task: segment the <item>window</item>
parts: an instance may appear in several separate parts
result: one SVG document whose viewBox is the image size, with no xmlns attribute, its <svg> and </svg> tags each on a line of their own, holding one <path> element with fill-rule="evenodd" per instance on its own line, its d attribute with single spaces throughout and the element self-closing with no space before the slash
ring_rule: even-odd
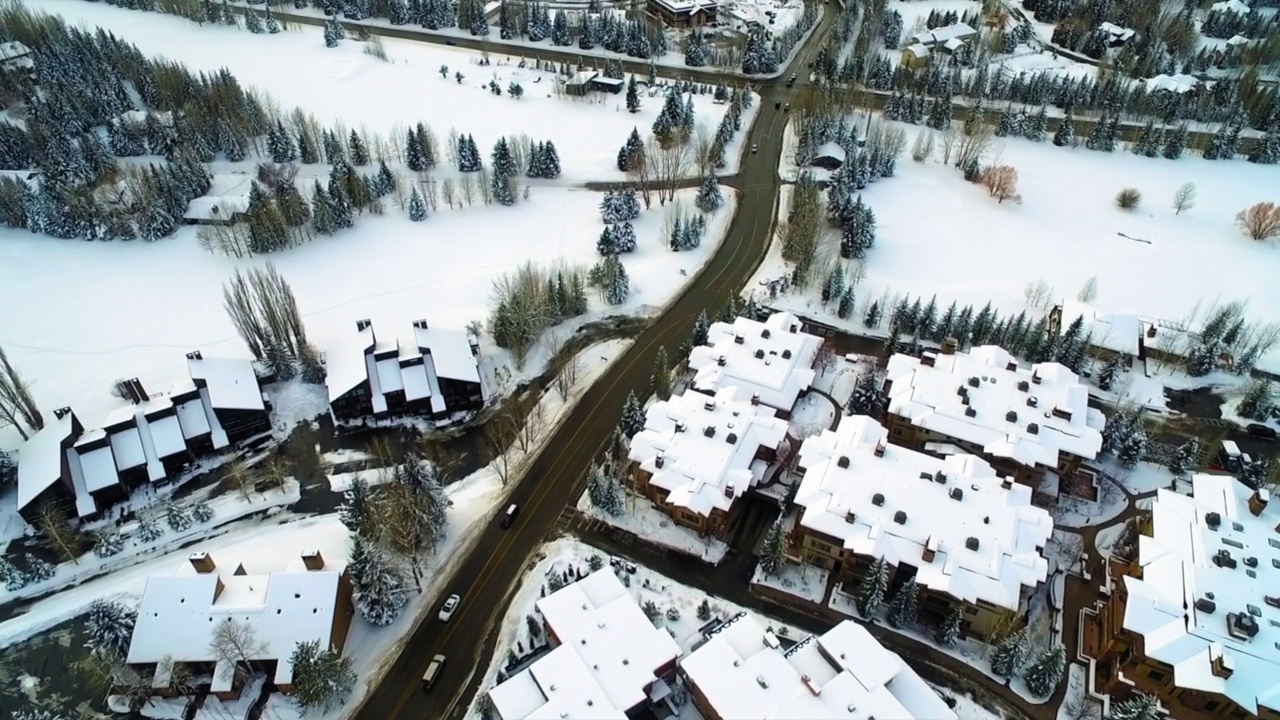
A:
<svg viewBox="0 0 1280 720">
<path fill-rule="evenodd" d="M 1147 672 L 1147 677 L 1152 680 L 1156 682 L 1160 682 L 1164 680 L 1166 675 L 1163 671 L 1152 669 Z"/>
</svg>

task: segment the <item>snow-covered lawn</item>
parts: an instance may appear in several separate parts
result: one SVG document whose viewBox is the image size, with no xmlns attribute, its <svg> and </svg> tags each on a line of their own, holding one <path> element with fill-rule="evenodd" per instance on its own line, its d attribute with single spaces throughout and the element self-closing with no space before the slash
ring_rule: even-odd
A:
<svg viewBox="0 0 1280 720">
<path fill-rule="evenodd" d="M 152 391 L 164 390 L 186 375 L 185 352 L 199 348 L 208 356 L 242 357 L 248 355 L 221 306 L 222 285 L 235 270 L 273 262 L 294 290 L 311 341 L 323 352 L 353 334 L 356 320 L 371 317 L 385 340 L 408 333 L 414 320 L 426 317 L 433 326 L 461 329 L 472 321 L 487 319 L 493 280 L 528 261 L 545 266 L 562 261 L 586 265 L 597 262 L 600 193 L 561 187 L 538 187 L 513 207 L 483 206 L 440 212 L 417 224 L 398 211 L 359 218 L 355 229 L 266 257 L 238 260 L 201 251 L 190 228 L 158 243 L 66 242 L 16 231 L 0 232 L 0 305 L 27 310 L 8 315 L 0 340 L 44 407 L 73 406 L 88 427 L 122 402 L 109 395 L 112 380 L 137 376 Z M 676 254 L 665 248 L 663 228 L 672 215 L 672 203 L 643 211 L 635 224 L 639 247 L 622 258 L 632 284 L 631 298 L 621 307 L 608 306 L 592 294 L 592 311 L 577 320 L 583 322 L 618 312 L 648 314 L 665 305 L 715 251 L 734 211 L 735 194 L 725 187 L 726 204 L 711 217 L 701 248 Z M 695 189 L 677 193 L 679 206 L 690 212 Z M 486 342 L 481 354 L 507 357 Z M 51 282 L 77 292 L 49 292 Z"/>
<path fill-rule="evenodd" d="M 1055 528 L 1044 550 L 1044 555 L 1049 562 L 1049 568 L 1050 574 L 1056 572 L 1060 569 L 1070 573 L 1078 568 L 1083 550 L 1083 538 L 1075 533 Z"/>
<path fill-rule="evenodd" d="M 841 356 L 831 367 L 819 372 L 812 385 L 816 389 L 824 392 L 835 398 L 842 408 L 846 406 L 856 386 L 859 377 L 864 373 L 875 369 L 874 359 L 862 359 L 860 355 L 857 361 Z"/>
<path fill-rule="evenodd" d="M 522 580 L 503 619 L 493 657 L 481 680 L 480 692 L 486 692 L 496 684 L 500 671 L 507 661 L 507 650 L 515 650 L 518 646 L 526 650 L 532 647 L 526 616 L 533 614 L 540 592 L 551 573 L 580 570 L 585 574 L 590 571 L 589 559 L 596 555 L 608 567 L 608 555 L 591 546 L 571 538 L 560 538 L 541 546 L 536 552 L 537 561 Z M 697 618 L 697 609 L 704 599 L 708 600 L 713 617 L 729 618 L 744 610 L 729 602 L 709 596 L 697 589 L 681 585 L 658 573 L 642 566 L 634 566 L 637 570 L 634 574 L 618 571 L 637 603 L 643 606 L 646 601 L 653 601 L 663 613 L 654 625 L 667 628 L 686 656 L 701 639 L 698 629 L 708 621 Z M 782 636 L 797 639 L 804 637 L 801 631 L 777 621 L 752 613 L 760 624 Z M 466 717 L 478 718 L 474 699 Z M 666 614 L 673 608 L 676 612 L 677 620 Z"/>
<path fill-rule="evenodd" d="M 952 709 L 961 720 L 1010 720 L 1006 715 L 988 709 L 975 699 L 969 695 L 938 684 L 928 683 L 940 696 L 953 702 Z"/>
<path fill-rule="evenodd" d="M 55 574 L 44 581 L 27 585 L 13 592 L 0 586 L 0 603 L 39 595 L 101 575 L 115 573 L 144 561 L 148 556 L 162 555 L 190 542 L 230 532 L 232 523 L 254 513 L 265 513 L 269 516 L 279 512 L 281 507 L 292 504 L 301 497 L 298 481 L 289 478 L 282 487 L 247 493 L 227 492 L 216 497 L 207 498 L 213 487 L 177 503 L 189 509 L 191 501 L 203 500 L 214 513 L 208 522 L 191 524 L 183 530 L 174 530 L 166 523 L 164 503 L 157 499 L 153 504 L 154 510 L 147 515 L 165 532 L 157 541 L 145 542 L 138 537 L 139 521 L 135 519 L 116 528 L 123 537 L 123 550 L 109 558 L 100 558 L 91 551 L 85 552 L 74 562 L 64 562 L 57 565 Z M 235 531 L 239 531 L 241 526 L 236 524 Z"/>
<path fill-rule="evenodd" d="M 331 492 L 347 492 L 356 479 L 361 479 L 370 486 L 381 484 L 388 481 L 394 468 L 386 467 L 381 467 L 342 473 L 336 473 L 328 474 L 328 480 Z"/>
<path fill-rule="evenodd" d="M 788 433 L 802 440 L 810 436 L 818 434 L 831 427 L 841 409 L 834 406 L 829 399 L 817 393 L 809 393 L 798 401 L 789 422 L 790 428 Z"/>
<path fill-rule="evenodd" d="M 1127 491 L 1135 495 L 1140 494 L 1150 493 L 1162 488 L 1169 488 L 1175 477 L 1163 466 L 1148 462 L 1140 462 L 1133 468 L 1125 468 L 1113 459 L 1108 458 L 1101 461 L 1099 465 L 1115 478 Z"/>
<path fill-rule="evenodd" d="M 1081 663 L 1070 663 L 1068 667 L 1067 690 L 1062 702 L 1057 711 L 1057 720 L 1095 720 L 1102 717 L 1102 709 L 1100 703 L 1088 696 L 1087 689 L 1088 669 Z"/>
<path fill-rule="evenodd" d="M 903 17 L 903 30 L 901 47 L 905 47 L 910 44 L 909 37 L 917 32 L 926 31 L 925 22 L 931 11 L 935 10 L 939 13 L 954 12 L 958 18 L 962 18 L 966 12 L 979 12 L 981 8 L 981 3 L 971 0 L 934 0 L 916 1 L 892 0 L 886 4 L 886 10 L 895 10 Z"/>
<path fill-rule="evenodd" d="M 577 503 L 577 510 L 586 516 L 603 522 L 631 534 L 640 539 L 700 558 L 714 565 L 720 562 L 729 549 L 725 543 L 712 537 L 702 538 L 694 531 L 674 523 L 671 517 L 661 512 L 646 498 L 628 493 L 624 501 L 625 512 L 616 518 L 592 504 L 588 492 L 584 490 Z"/>
<path fill-rule="evenodd" d="M 364 44 L 348 39 L 332 50 L 323 46 L 321 28 L 302 25 L 298 31 L 259 35 L 227 26 L 199 25 L 179 17 L 117 8 L 104 3 L 31 0 L 30 8 L 64 16 L 69 22 L 101 27 L 140 47 L 143 53 L 176 60 L 197 71 L 229 70 L 243 86 L 260 88 L 287 109 L 297 106 L 327 126 L 337 122 L 385 135 L 394 130 L 400 142 L 407 127 L 422 120 L 431 126 L 442 146 L 452 129 L 474 136 L 485 158 L 498 137 L 522 134 L 556 143 L 566 181 L 623 179 L 616 166 L 616 155 L 634 125 L 645 135 L 662 107 L 662 97 L 644 97 L 639 114 L 627 113 L 624 95 L 594 95 L 583 100 L 556 96 L 554 73 L 519 67 L 518 50 L 508 57 L 496 46 L 490 54 L 491 66 L 478 65 L 482 53 L 409 40 L 382 39 L 389 60 L 385 62 L 364 53 Z M 727 109 L 708 94 L 693 96 L 698 124 L 714 131 Z M 743 131 L 726 153 L 728 174 L 735 171 Z M 514 100 L 505 92 L 512 79 L 523 85 L 524 97 Z M 496 96 L 486 86 L 495 80 L 504 93 Z M 465 75 L 461 84 L 454 79 L 456 71 Z M 448 66 L 447 78 L 440 75 L 441 66 Z"/>
<path fill-rule="evenodd" d="M 808 564 L 795 564 L 784 562 L 776 574 L 766 573 L 758 564 L 751 580 L 752 585 L 762 585 L 783 593 L 791 594 L 810 602 L 819 604 L 823 602 L 830 572 Z"/>
<path fill-rule="evenodd" d="M 1050 510 L 1056 526 L 1068 528 L 1078 528 L 1093 525 L 1100 525 L 1121 514 L 1127 506 L 1128 500 L 1123 491 L 1113 483 L 1100 476 L 1098 476 L 1098 501 L 1091 501 L 1064 494 L 1060 495 L 1055 506 Z"/>
</svg>

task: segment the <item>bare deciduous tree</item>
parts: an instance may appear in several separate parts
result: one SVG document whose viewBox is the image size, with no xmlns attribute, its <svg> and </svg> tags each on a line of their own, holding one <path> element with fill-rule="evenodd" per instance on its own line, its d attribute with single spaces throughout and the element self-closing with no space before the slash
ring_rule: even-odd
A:
<svg viewBox="0 0 1280 720">
<path fill-rule="evenodd" d="M 29 438 L 28 430 L 37 431 L 44 427 L 44 419 L 37 406 L 28 385 L 17 369 L 11 364 L 4 349 L 0 346 L 0 426 L 11 425 L 15 428 L 24 440 Z"/>
<path fill-rule="evenodd" d="M 563 399 L 567 400 L 579 379 L 581 367 L 577 354 L 571 354 L 563 360 L 557 371 L 554 380 L 555 387 Z"/>
<path fill-rule="evenodd" d="M 681 180 L 687 175 L 689 167 L 690 147 L 687 143 L 671 143 L 666 147 L 660 148 L 656 154 L 654 175 L 658 189 L 658 198 L 661 205 L 667 201 L 673 201 Z"/>
<path fill-rule="evenodd" d="M 441 184 L 441 190 L 443 199 L 451 210 L 455 207 L 456 193 L 455 183 L 452 178 L 445 178 Z"/>
<path fill-rule="evenodd" d="M 1188 210 L 1194 207 L 1196 196 L 1196 187 L 1194 183 L 1188 182 L 1179 187 L 1173 197 L 1173 209 L 1175 209 L 1175 214 L 1180 214 L 1183 210 Z"/>
<path fill-rule="evenodd" d="M 472 206 L 476 198 L 476 181 L 472 173 L 463 173 L 460 179 L 461 191 L 462 199 L 465 201 L 468 207 Z"/>
<path fill-rule="evenodd" d="M 237 491 L 243 499 L 249 500 L 255 488 L 256 480 L 244 461 L 240 458 L 236 458 L 225 464 L 222 469 L 221 483 L 229 489 Z"/>
<path fill-rule="evenodd" d="M 510 478 L 511 465 L 510 426 L 510 417 L 504 414 L 493 418 L 486 424 L 483 436 L 483 441 L 489 463 L 498 476 L 501 483 L 505 486 Z"/>
<path fill-rule="evenodd" d="M 1237 225 L 1250 237 L 1255 240 L 1265 240 L 1280 235 L 1280 207 L 1271 202 L 1260 202 L 1240 212 L 1236 218 Z"/>
<path fill-rule="evenodd" d="M 648 148 L 655 145 L 656 141 L 650 137 L 645 148 L 641 150 L 630 158 L 627 173 L 628 180 L 635 184 L 640 193 L 646 209 L 651 208 L 652 171 Z"/>
<path fill-rule="evenodd" d="M 912 158 L 915 162 L 920 163 L 926 162 L 932 155 L 934 150 L 934 135 L 932 130 L 924 127 L 917 135 L 912 150 Z"/>
<path fill-rule="evenodd" d="M 951 158 L 961 135 L 959 130 L 954 123 L 948 123 L 947 127 L 942 131 L 941 139 L 942 161 L 944 165 L 951 163 Z"/>
<path fill-rule="evenodd" d="M 980 166 L 985 158 L 992 151 L 994 137 L 992 129 L 986 125 L 982 125 L 971 134 L 961 134 L 958 138 L 955 149 L 955 166 L 964 169 L 974 166 Z"/>
<path fill-rule="evenodd" d="M 78 559 L 85 546 L 85 539 L 81 531 L 70 523 L 66 506 L 47 500 L 39 506 L 36 524 L 40 535 L 45 544 L 64 560 L 78 564 Z"/>
<path fill-rule="evenodd" d="M 988 168 L 982 172 L 981 179 L 982 183 L 991 197 L 995 197 L 1000 203 L 1017 195 L 1017 185 L 1018 175 L 1016 169 L 1011 166 L 1004 165 Z M 970 136 L 965 139 L 970 139 L 977 136 Z"/>
<path fill-rule="evenodd" d="M 292 289 L 272 264 L 268 263 L 264 268 L 253 268 L 244 273 L 237 269 L 233 277 L 223 288 L 224 308 L 251 353 L 259 360 L 266 359 L 269 348 L 278 347 L 291 357 L 297 357 L 302 346 L 306 344 L 305 331 Z"/>
<path fill-rule="evenodd" d="M 1042 308 L 1047 306 L 1054 293 L 1053 287 L 1049 285 L 1042 279 L 1033 282 L 1029 282 L 1025 287 L 1023 293 L 1026 304 L 1029 308 Z"/>
<path fill-rule="evenodd" d="M 226 673 L 241 673 L 241 666 L 251 667 L 254 660 L 266 652 L 267 644 L 258 638 L 252 626 L 247 623 L 228 617 L 215 624 L 208 648 L 219 664 L 225 663 L 222 673 L 225 680 L 232 676 Z"/>
<path fill-rule="evenodd" d="M 1142 196 L 1140 191 L 1135 188 L 1125 188 L 1118 192 L 1115 198 L 1116 205 L 1122 209 L 1130 210 L 1135 208 L 1139 205 Z"/>
<path fill-rule="evenodd" d="M 1084 303 L 1091 303 L 1096 299 L 1098 290 L 1098 281 L 1097 276 L 1091 276 L 1083 285 L 1077 296 L 1078 300 Z"/>
</svg>

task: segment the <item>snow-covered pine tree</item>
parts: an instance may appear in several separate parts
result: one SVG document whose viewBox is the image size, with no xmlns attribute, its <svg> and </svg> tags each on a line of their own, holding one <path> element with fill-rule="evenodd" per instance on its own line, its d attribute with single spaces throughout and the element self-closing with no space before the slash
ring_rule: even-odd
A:
<svg viewBox="0 0 1280 720">
<path fill-rule="evenodd" d="M 156 541 L 165 534 L 163 529 L 153 516 L 147 516 L 139 519 L 137 530 L 137 537 L 140 542 L 145 543 L 150 543 Z"/>
<path fill-rule="evenodd" d="M 19 568 L 6 557 L 0 557 L 0 583 L 3 583 L 6 589 L 10 591 L 15 591 L 20 589 L 26 585 L 28 581 L 26 573 Z"/>
<path fill-rule="evenodd" d="M 1251 462 L 1247 462 L 1242 465 L 1239 478 L 1241 482 L 1251 489 L 1260 489 L 1266 484 L 1270 474 L 1271 462 L 1268 457 L 1260 455 L 1254 458 Z"/>
<path fill-rule="evenodd" d="M 779 517 L 767 530 L 762 541 L 759 556 L 759 567 L 767 575 L 776 575 L 783 565 L 785 558 L 785 531 L 783 527 L 783 518 Z"/>
<path fill-rule="evenodd" d="M 1139 426 L 1134 429 L 1119 448 L 1117 454 L 1117 459 L 1124 468 L 1134 468 L 1145 457 L 1148 446 L 1148 439 L 1145 431 Z"/>
<path fill-rule="evenodd" d="M 605 299 L 609 304 L 617 306 L 626 302 L 630 293 L 630 281 L 624 266 L 616 255 L 608 257 L 605 261 L 615 265 L 610 274 L 611 280 L 605 288 Z"/>
<path fill-rule="evenodd" d="M 1167 467 L 1170 472 L 1176 476 L 1184 476 L 1196 467 L 1200 453 L 1200 444 L 1197 438 L 1191 437 L 1176 448 L 1169 456 Z"/>
<path fill-rule="evenodd" d="M 124 538 L 115 528 L 104 528 L 93 533 L 93 553 L 100 558 L 107 558 L 119 554 L 124 548 Z"/>
<path fill-rule="evenodd" d="M 879 328 L 882 312 L 878 301 L 873 301 L 864 317 L 864 325 L 870 329 Z"/>
<path fill-rule="evenodd" d="M 120 603 L 99 598 L 92 601 L 89 606 L 85 617 L 84 626 L 87 636 L 86 645 L 96 654 L 109 658 L 123 659 L 127 654 L 137 617 L 137 610 Z"/>
<path fill-rule="evenodd" d="M 1037 697 L 1047 697 L 1053 693 L 1061 679 L 1065 669 L 1066 655 L 1064 646 L 1056 644 L 1041 651 L 1032 662 L 1025 672 L 1024 677 L 1028 690 Z"/>
<path fill-rule="evenodd" d="M 1061 122 L 1053 137 L 1053 145 L 1061 147 L 1073 145 L 1075 136 L 1074 127 L 1074 119 L 1070 108 L 1068 108 L 1065 116 Z"/>
<path fill-rule="evenodd" d="M 754 23 L 748 30 L 743 57 L 742 70 L 744 74 L 768 74 L 776 71 L 778 67 L 778 59 L 771 42 L 768 31 L 762 26 Z"/>
<path fill-rule="evenodd" d="M 372 537 L 376 530 L 376 510 L 367 481 L 357 476 L 351 483 L 344 496 L 344 501 L 338 511 L 340 522 L 357 537 Z"/>
<path fill-rule="evenodd" d="M 32 555 L 28 555 L 26 577 L 28 584 L 32 584 L 42 582 L 51 578 L 56 574 L 56 565 L 43 559 Z"/>
<path fill-rule="evenodd" d="M 990 664 L 992 672 L 1003 678 L 1011 678 L 1019 674 L 1026 663 L 1031 651 L 1030 642 L 1027 629 L 1023 628 L 1011 634 L 999 642 L 994 648 L 990 657 Z"/>
<path fill-rule="evenodd" d="M 1280 162 L 1280 115 L 1272 120 L 1270 127 L 1266 133 L 1257 143 L 1254 150 L 1248 157 L 1248 161 L 1257 164 L 1275 164 Z"/>
<path fill-rule="evenodd" d="M 396 563 L 380 550 L 367 544 L 358 534 L 353 537 L 354 546 L 349 564 L 357 607 L 363 619 L 377 626 L 386 626 L 395 621 L 408 600 L 405 577 Z"/>
<path fill-rule="evenodd" d="M 686 66 L 691 67 L 702 67 L 706 65 L 708 60 L 708 50 L 707 43 L 700 30 L 695 29 L 688 34 L 685 40 L 685 46 L 684 61 Z"/>
<path fill-rule="evenodd" d="M 1096 380 L 1097 385 L 1101 390 L 1110 391 L 1112 388 L 1121 368 L 1120 356 L 1117 354 L 1109 358 L 1098 373 Z"/>
<path fill-rule="evenodd" d="M 646 413 L 636 396 L 634 392 L 630 392 L 624 402 L 619 427 L 624 435 L 629 438 L 643 430 L 646 418 Z"/>
<path fill-rule="evenodd" d="M 513 177 L 495 171 L 491 176 L 490 180 L 491 190 L 493 197 L 500 205 L 509 206 L 515 204 L 516 196 Z"/>
<path fill-rule="evenodd" d="M 723 197 L 718 180 L 712 174 L 707 174 L 702 180 L 694 205 L 703 212 L 713 212 L 723 205 Z"/>
<path fill-rule="evenodd" d="M 708 340 L 710 325 L 710 320 L 705 310 L 703 310 L 696 319 L 692 331 L 690 343 L 691 347 L 697 347 L 708 344 Z"/>
<path fill-rule="evenodd" d="M 297 643 L 291 654 L 290 661 L 293 671 L 293 678 L 291 698 L 303 712 L 314 710 L 324 713 L 341 706 L 355 684 L 357 676 L 352 666 L 351 658 L 342 656 L 341 652 L 326 646 L 322 648 L 318 640 Z"/>
<path fill-rule="evenodd" d="M 1112 705 L 1109 720 L 1155 720 L 1159 715 L 1159 706 L 1155 698 L 1139 691 L 1135 696 L 1128 700 Z"/>
<path fill-rule="evenodd" d="M 845 287 L 845 278 L 843 268 L 838 262 L 828 275 L 821 292 L 821 298 L 824 305 L 830 302 L 834 301 L 838 302 L 844 291 Z"/>
<path fill-rule="evenodd" d="M 874 372 L 868 371 L 860 375 L 848 402 L 846 409 L 850 415 L 870 415 L 876 412 L 881 402 L 881 395 L 878 381 Z"/>
<path fill-rule="evenodd" d="M 191 517 L 195 523 L 203 524 L 208 522 L 213 519 L 215 513 L 212 508 L 207 502 L 201 500 L 193 503 L 191 507 Z"/>
<path fill-rule="evenodd" d="M 341 40 L 345 38 L 345 31 L 342 26 L 336 15 L 329 17 L 324 26 L 323 37 L 325 46 L 329 48 L 335 48 Z"/>
<path fill-rule="evenodd" d="M 641 103 L 634 73 L 629 77 L 625 99 L 625 103 L 629 113 L 638 113 L 641 107 Z M 635 134 L 634 128 L 632 133 Z"/>
<path fill-rule="evenodd" d="M 618 222 L 626 222 L 636 220 L 640 214 L 640 207 L 638 198 L 635 189 L 631 187 L 625 187 L 617 191 Z"/>
<path fill-rule="evenodd" d="M 427 210 L 425 201 L 415 185 L 412 190 L 410 199 L 407 207 L 409 219 L 414 222 L 420 222 L 426 219 L 427 215 Z"/>
<path fill-rule="evenodd" d="M 609 256 L 619 253 L 614 230 L 615 225 L 605 225 L 598 239 L 596 247 L 598 253 L 602 256 Z"/>
<path fill-rule="evenodd" d="M 899 629 L 908 628 L 914 625 L 917 619 L 917 610 L 918 590 L 916 581 L 913 576 L 903 583 L 893 597 L 888 614 L 888 620 L 891 626 Z"/>
<path fill-rule="evenodd" d="M 166 522 L 171 529 L 176 532 L 182 532 L 190 528 L 192 523 L 192 519 L 188 510 L 185 506 L 175 502 L 170 502 L 166 504 L 165 513 L 165 518 Z"/>
<path fill-rule="evenodd" d="M 349 134 L 348 145 L 350 156 L 350 161 L 352 165 L 359 167 L 367 165 L 370 160 L 368 151 L 363 139 L 355 129 L 352 129 Z"/>
<path fill-rule="evenodd" d="M 958 641 L 963 619 L 963 610 L 959 604 L 953 604 L 943 621 L 936 629 L 934 635 L 935 642 L 944 647 L 952 647 Z"/>
<path fill-rule="evenodd" d="M 557 10 L 552 24 L 551 33 L 551 37 L 553 45 L 566 47 L 572 44 L 572 40 L 565 11 Z"/>
<path fill-rule="evenodd" d="M 618 199 L 618 193 L 613 190 L 607 190 L 602 198 L 600 205 L 601 221 L 607 225 L 612 225 L 621 221 L 621 214 Z"/>
<path fill-rule="evenodd" d="M 1259 379 L 1251 382 L 1236 408 L 1236 413 L 1246 419 L 1262 421 L 1269 417 L 1274 407 L 1274 395 L 1271 381 Z"/>
<path fill-rule="evenodd" d="M 634 252 L 637 247 L 637 239 L 634 227 L 630 222 L 623 222 L 613 226 L 613 237 L 617 253 L 627 253 Z"/>
<path fill-rule="evenodd" d="M 177 223 L 161 203 L 149 203 L 145 209 L 138 230 L 139 237 L 148 241 L 156 241 L 164 238 L 176 231 Z"/>
<path fill-rule="evenodd" d="M 655 366 L 652 378 L 652 386 L 655 394 L 659 400 L 666 400 L 670 398 L 671 392 L 671 368 L 665 347 L 660 345 L 655 362 Z"/>
<path fill-rule="evenodd" d="M 889 569 L 884 558 L 880 557 L 873 563 L 860 583 L 856 602 L 859 613 L 865 618 L 871 618 L 876 614 L 888 589 L 889 581 Z"/>
<path fill-rule="evenodd" d="M 591 465 L 588 476 L 588 493 L 589 499 L 594 506 L 614 517 L 621 516 L 625 510 L 622 492 L 617 480 L 615 469 L 609 462 L 602 463 L 598 462 Z"/>
<path fill-rule="evenodd" d="M 841 319 L 848 319 L 852 314 L 855 308 L 855 296 L 852 286 L 847 286 L 841 296 L 837 310 L 837 317 Z"/>
</svg>

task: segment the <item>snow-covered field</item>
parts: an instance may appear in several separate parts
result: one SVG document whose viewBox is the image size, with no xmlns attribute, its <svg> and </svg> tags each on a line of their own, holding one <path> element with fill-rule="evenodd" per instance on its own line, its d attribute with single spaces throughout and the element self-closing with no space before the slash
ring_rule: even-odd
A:
<svg viewBox="0 0 1280 720">
<path fill-rule="evenodd" d="M 556 74 L 517 66 L 521 58 L 492 53 L 490 66 L 479 66 L 480 52 L 406 40 L 382 39 L 389 60 L 385 62 L 364 53 L 362 43 L 349 40 L 330 50 L 323 45 L 320 28 L 305 26 L 295 32 L 256 34 L 226 26 L 200 25 L 176 16 L 121 9 L 107 4 L 62 0 L 29 0 L 30 8 L 64 16 L 70 23 L 101 27 L 138 46 L 144 54 L 177 60 L 195 71 L 229 70 L 243 86 L 262 89 L 285 109 L 297 106 L 327 126 L 337 122 L 385 135 L 398 127 L 397 136 L 414 123 L 427 122 L 442 143 L 452 129 L 474 136 L 485 157 L 498 137 L 521 134 L 555 143 L 563 165 L 562 181 L 623 179 L 616 166 L 616 155 L 634 125 L 645 135 L 662 107 L 662 97 L 644 97 L 639 114 L 627 113 L 624 94 L 578 98 L 560 97 L 553 91 Z M 710 94 L 694 96 L 698 124 L 714 131 L 728 106 L 712 104 Z M 520 100 L 509 98 L 505 88 L 513 78 L 525 89 Z M 728 173 L 736 171 L 738 144 L 727 151 Z M 493 79 L 503 90 L 502 96 L 493 95 L 486 85 Z M 465 75 L 461 84 L 455 81 L 454 72 Z M 448 66 L 447 79 L 440 75 L 441 66 Z"/>
<path fill-rule="evenodd" d="M 435 326 L 461 329 L 471 321 L 486 320 L 493 280 L 527 261 L 546 266 L 561 261 L 589 265 L 599 259 L 595 247 L 600 232 L 599 193 L 562 187 L 539 187 L 513 207 L 476 207 L 438 213 L 417 224 L 396 210 L 381 217 L 360 217 L 355 228 L 272 256 L 238 260 L 200 250 L 189 227 L 158 243 L 72 243 L 14 231 L 0 232 L 0 305 L 29 310 L 8 315 L 0 336 L 12 362 L 23 371 L 44 408 L 72 405 L 89 426 L 120 402 L 108 393 L 116 378 L 138 377 L 152 392 L 166 389 L 186 374 L 185 353 L 199 348 L 208 356 L 242 357 L 247 354 L 221 306 L 221 286 L 236 269 L 273 262 L 295 292 L 311 340 L 323 352 L 351 334 L 358 319 L 373 318 L 382 338 L 409 333 L 413 319 L 426 318 Z M 633 286 L 629 303 L 617 309 L 593 298 L 593 309 L 582 322 L 619 311 L 646 314 L 664 305 L 714 252 L 733 212 L 734 194 L 726 188 L 726 204 L 712 216 L 701 248 L 674 254 L 663 245 L 663 229 L 673 205 L 643 211 L 635 226 L 640 246 L 622 258 Z M 677 194 L 681 206 L 692 212 L 693 189 Z M 52 283 L 77 292 L 49 292 Z M 24 299 L 42 297 L 37 305 Z"/>
<path fill-rule="evenodd" d="M 766 573 L 758 564 L 751 580 L 752 585 L 762 585 L 784 593 L 794 595 L 812 603 L 821 604 L 825 597 L 827 584 L 831 572 L 805 563 L 797 565 L 785 561 L 776 574 Z"/>
</svg>

